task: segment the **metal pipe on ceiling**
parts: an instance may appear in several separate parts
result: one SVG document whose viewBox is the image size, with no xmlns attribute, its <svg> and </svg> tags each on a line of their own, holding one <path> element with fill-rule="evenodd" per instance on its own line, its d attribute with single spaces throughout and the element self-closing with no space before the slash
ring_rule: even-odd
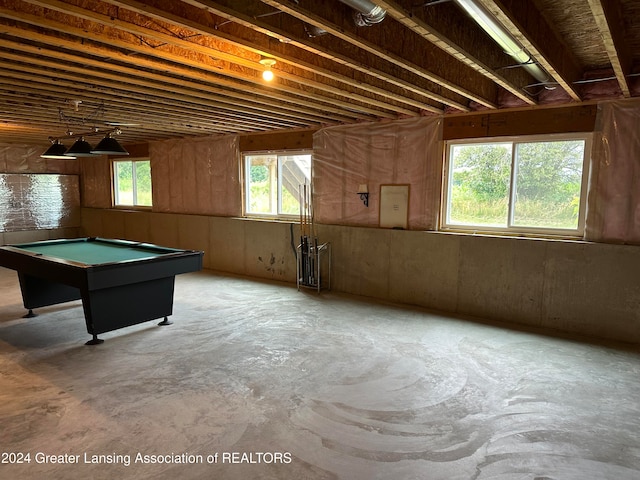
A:
<svg viewBox="0 0 640 480">
<path fill-rule="evenodd" d="M 355 10 L 354 19 L 356 26 L 370 26 L 382 22 L 386 15 L 386 11 L 380 7 L 367 0 L 339 0 L 344 4 Z M 305 24 L 305 33 L 311 38 L 324 35 L 328 32 L 320 27 Z"/>
<path fill-rule="evenodd" d="M 370 26 L 382 22 L 386 15 L 386 10 L 368 0 L 339 0 L 343 3 L 356 10 L 355 21 L 357 26 Z"/>
</svg>

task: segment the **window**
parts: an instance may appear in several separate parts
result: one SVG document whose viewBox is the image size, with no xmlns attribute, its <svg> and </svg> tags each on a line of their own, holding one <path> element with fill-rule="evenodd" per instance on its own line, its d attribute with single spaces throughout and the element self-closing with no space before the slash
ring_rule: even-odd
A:
<svg viewBox="0 0 640 480">
<path fill-rule="evenodd" d="M 448 142 L 446 163 L 447 168 L 443 221 L 443 228 L 479 231 L 496 231 L 572 235 L 582 235 L 584 227 L 584 213 L 587 171 L 586 162 L 590 155 L 589 136 L 573 136 L 556 137 L 532 137 L 513 139 L 497 139 L 480 142 L 476 141 Z"/>
<path fill-rule="evenodd" d="M 307 152 L 287 152 L 259 153 L 244 154 L 245 196 L 245 214 L 250 216 L 287 217 L 297 216 L 300 212 L 300 199 L 304 198 L 305 190 L 308 198 L 310 193 L 311 169 L 311 154 Z"/>
<path fill-rule="evenodd" d="M 113 160 L 113 167 L 114 189 L 114 206 L 135 206 L 148 207 L 152 205 L 151 173 L 150 162 L 148 159 L 128 159 L 124 160 Z"/>
</svg>

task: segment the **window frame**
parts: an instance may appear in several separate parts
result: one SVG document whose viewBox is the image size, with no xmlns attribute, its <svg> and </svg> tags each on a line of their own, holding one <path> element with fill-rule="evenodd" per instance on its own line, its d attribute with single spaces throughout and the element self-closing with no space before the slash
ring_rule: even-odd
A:
<svg viewBox="0 0 640 480">
<path fill-rule="evenodd" d="M 311 185 L 312 179 L 313 157 L 313 149 L 298 149 L 290 150 L 284 149 L 282 150 L 246 151 L 241 153 L 243 181 L 242 196 L 242 209 L 243 217 L 247 218 L 290 221 L 299 218 L 299 212 L 293 213 L 281 213 L 283 194 L 282 196 L 283 184 L 282 170 L 280 167 L 281 161 L 281 157 L 287 157 L 299 155 L 308 155 L 310 158 L 310 172 L 309 185 Z M 250 196 L 249 195 L 250 189 L 249 158 L 262 155 L 276 156 L 276 165 L 277 169 L 276 176 L 276 212 L 263 213 L 249 211 Z"/>
<path fill-rule="evenodd" d="M 591 162 L 593 133 L 588 132 L 577 132 L 572 133 L 537 135 L 526 135 L 480 138 L 456 139 L 445 141 L 444 162 L 440 216 L 440 230 L 449 232 L 500 234 L 537 237 L 559 237 L 577 239 L 583 238 L 585 229 L 586 209 Z M 514 209 L 516 193 L 514 186 L 514 178 L 517 173 L 517 160 L 515 153 L 518 144 L 552 142 L 559 141 L 584 141 L 584 147 L 577 228 L 573 229 L 514 225 Z M 456 145 L 472 145 L 495 144 L 500 143 L 511 143 L 511 157 L 509 181 L 507 226 L 498 226 L 451 223 L 449 203 L 453 178 L 451 174 L 451 155 L 452 147 Z"/>
<path fill-rule="evenodd" d="M 112 190 L 112 208 L 149 210 L 153 208 L 153 196 L 151 199 L 151 205 L 142 205 L 135 203 L 137 200 L 137 186 L 136 163 L 148 162 L 151 171 L 150 157 L 140 157 L 138 158 L 115 158 L 111 159 L 111 172 L 112 180 L 111 184 Z M 118 203 L 118 180 L 116 163 L 132 163 L 132 182 L 133 204 L 124 204 Z M 153 191 L 153 182 L 150 172 L 151 195 Z"/>
</svg>

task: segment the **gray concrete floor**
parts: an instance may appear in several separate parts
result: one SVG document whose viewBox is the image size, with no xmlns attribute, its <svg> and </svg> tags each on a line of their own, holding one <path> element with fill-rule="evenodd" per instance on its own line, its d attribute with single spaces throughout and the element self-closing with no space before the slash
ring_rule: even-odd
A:
<svg viewBox="0 0 640 480">
<path fill-rule="evenodd" d="M 0 477 L 10 479 L 165 479 L 447 479 L 481 480 L 640 479 L 640 348 L 557 337 L 544 332 L 520 331 L 332 293 L 297 292 L 294 287 L 202 272 L 177 277 L 172 327 L 158 327 L 154 321 L 102 335 L 104 345 L 84 346 L 87 336 L 80 302 L 40 309 L 38 318 L 25 319 L 15 272 L 0 268 L 0 452 Z M 10 463 L 29 453 L 30 463 Z"/>
</svg>

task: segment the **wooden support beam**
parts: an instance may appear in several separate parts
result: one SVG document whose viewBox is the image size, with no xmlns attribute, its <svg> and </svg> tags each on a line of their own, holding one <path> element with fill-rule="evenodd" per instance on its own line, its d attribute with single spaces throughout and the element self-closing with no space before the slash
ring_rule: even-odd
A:
<svg viewBox="0 0 640 480">
<path fill-rule="evenodd" d="M 273 48 L 267 37 L 260 41 L 250 40 L 226 32 L 221 29 L 202 22 L 202 15 L 196 18 L 186 18 L 166 10 L 167 5 L 163 3 L 163 8 L 159 8 L 149 3 L 138 0 L 102 0 L 106 3 L 112 4 L 163 21 L 168 21 L 178 26 L 190 29 L 197 33 L 219 38 L 239 48 L 243 48 L 260 55 L 265 55 L 276 60 L 278 65 L 285 64 L 293 67 L 334 81 L 353 90 L 354 94 L 353 98 L 357 99 L 356 91 L 363 91 L 371 93 L 379 97 L 392 100 L 398 104 L 404 104 L 435 113 L 442 113 L 442 109 L 430 104 L 412 99 L 400 93 L 388 88 L 381 88 L 371 84 L 356 80 L 348 75 L 337 72 L 334 64 L 326 67 L 320 66 L 318 60 L 310 61 L 309 59 L 319 58 L 314 55 L 301 56 L 303 50 L 293 45 L 289 42 L 277 44 L 278 48 Z M 368 98 L 367 101 L 382 108 L 391 109 L 397 113 L 412 116 L 418 115 L 417 111 L 394 106 L 393 104 L 377 101 L 373 98 Z M 339 91 L 345 96 L 346 88 Z M 194 7 L 197 13 L 201 10 Z"/>
<path fill-rule="evenodd" d="M 489 108 L 497 108 L 496 98 L 497 92 L 493 83 L 466 66 L 455 65 L 455 78 L 446 78 L 433 72 L 425 66 L 430 62 L 424 62 L 424 58 L 429 58 L 431 62 L 440 66 L 447 65 L 448 60 L 445 54 L 428 42 L 423 43 L 420 47 L 411 52 L 401 51 L 402 46 L 389 43 L 383 47 L 365 38 L 357 33 L 353 27 L 331 21 L 315 12 L 281 0 L 262 0 L 263 2 L 315 27 L 326 31 L 335 37 L 394 65 Z M 311 4 L 307 7 L 317 7 L 325 15 L 332 13 L 332 7 L 328 7 L 324 4 Z M 417 58 L 418 53 L 423 57 L 420 63 Z M 407 60 L 408 55 L 417 61 Z M 395 36 L 399 38 L 401 34 L 399 30 Z M 463 83 L 460 78 L 466 79 Z M 487 91 L 493 92 L 488 95 Z M 481 93 L 484 88 L 486 92 Z"/>
<path fill-rule="evenodd" d="M 230 64 L 254 70 L 259 75 L 250 75 L 239 73 L 232 67 L 219 70 L 219 74 L 263 86 L 261 76 L 264 66 L 259 63 L 259 56 L 235 53 L 227 53 L 234 50 L 228 48 L 218 49 L 157 30 L 144 27 L 57 0 L 22 0 L 26 2 L 61 12 L 111 28 L 116 28 L 121 31 L 137 36 L 175 46 L 190 52 L 196 52 Z M 333 105 L 356 111 L 374 118 L 397 118 L 396 114 L 386 111 L 393 108 L 388 104 L 369 98 L 364 98 L 358 94 L 328 85 L 300 75 L 279 71 L 277 76 L 282 79 L 298 83 L 303 86 L 312 88 L 305 90 L 305 99 L 328 103 L 326 108 L 330 111 Z M 287 86 L 286 82 L 275 82 L 270 86 L 274 90 L 278 90 L 288 95 L 300 95 L 300 89 Z M 414 116 L 415 112 L 396 107 L 402 114 Z M 336 98 L 329 100 L 314 90 L 331 94 Z"/>
<path fill-rule="evenodd" d="M 106 65 L 100 60 L 88 57 L 82 59 L 79 66 L 77 56 L 63 52 L 24 44 L 16 44 L 0 38 L 0 47 L 17 50 L 23 55 L 16 55 L 8 52 L 3 54 L 7 58 L 11 58 L 18 62 L 28 59 L 29 64 L 45 66 L 54 72 L 60 69 L 83 77 L 87 75 L 87 67 L 91 67 L 90 76 L 96 84 L 100 84 L 98 78 L 109 79 L 113 81 L 110 86 L 121 90 L 126 88 L 132 91 L 152 92 L 159 97 L 174 100 L 176 104 L 183 106 L 189 104 L 196 110 L 202 105 L 202 110 L 224 112 L 228 120 L 237 117 L 258 118 L 277 112 L 277 116 L 272 120 L 266 120 L 267 125 L 271 121 L 273 128 L 301 127 L 306 121 L 321 122 L 327 118 L 302 108 L 296 109 L 280 102 L 277 107 L 268 101 L 258 102 L 246 100 L 239 94 L 235 95 L 206 82 L 210 82 L 212 78 L 195 73 L 191 70 L 176 68 L 167 72 L 167 68 L 152 61 L 138 60 L 138 65 L 163 70 L 163 74 L 113 63 Z M 86 46 L 85 52 L 98 54 L 102 49 Z M 201 81 L 183 80 L 190 77 Z M 128 93 L 124 91 L 120 96 L 127 97 Z M 63 40 L 57 44 L 67 45 Z M 63 75 L 52 72 L 52 76 Z M 45 72 L 35 71 L 39 75 Z M 49 60 L 42 59 L 45 55 Z M 30 34 L 32 38 L 38 35 Z M 15 69 L 20 64 L 16 62 Z M 179 91 L 175 87 L 182 87 Z"/>
<path fill-rule="evenodd" d="M 321 57 L 349 68 L 366 75 L 374 77 L 401 89 L 433 100 L 461 111 L 469 111 L 465 98 L 461 95 L 445 90 L 424 78 L 416 75 L 412 78 L 408 71 L 405 75 L 389 62 L 385 62 L 376 54 L 361 50 L 357 51 L 358 55 L 353 54 L 354 49 L 347 43 L 337 38 L 323 38 L 321 42 L 316 39 L 301 35 L 291 27 L 292 22 L 275 22 L 268 16 L 251 16 L 241 11 L 237 1 L 230 0 L 226 2 L 207 0 L 183 0 L 184 2 L 203 8 L 207 11 L 230 21 L 264 34 L 284 44 L 290 44 L 304 50 L 310 54 Z M 435 113 L 443 113 L 440 109 Z"/>
<path fill-rule="evenodd" d="M 624 23 L 621 16 L 619 2 L 610 0 L 587 0 L 593 13 L 594 19 L 598 27 L 606 51 L 608 55 L 623 96 L 629 98 L 631 94 L 628 80 L 628 76 L 632 73 L 632 56 L 624 36 Z"/>
<path fill-rule="evenodd" d="M 541 135 L 574 132 L 593 132 L 597 113 L 597 105 L 591 104 L 589 105 L 581 105 L 541 108 L 527 108 L 504 111 L 452 115 L 445 117 L 443 125 L 443 140 L 448 140 L 472 138 L 483 138 L 524 135 Z"/>
<path fill-rule="evenodd" d="M 140 42 L 134 43 L 107 37 L 98 29 L 92 31 L 87 27 L 83 28 L 72 26 L 75 22 L 70 17 L 65 24 L 22 12 L 17 13 L 11 10 L 0 8 L 0 12 L 2 16 L 40 27 L 56 30 L 74 36 L 74 40 L 42 34 L 33 31 L 7 25 L 0 25 L 0 32 L 30 40 L 36 39 L 53 47 L 63 44 L 71 50 L 83 52 L 77 61 L 82 64 L 82 55 L 94 55 L 108 62 L 119 62 L 146 69 L 152 62 L 146 61 L 147 57 L 156 59 L 154 70 L 161 72 L 185 72 L 184 66 L 194 68 L 198 72 L 207 74 L 206 79 L 215 86 L 225 88 L 225 95 L 233 96 L 235 91 L 226 89 L 238 89 L 238 83 L 220 76 L 220 72 L 230 71 L 229 75 L 238 80 L 248 81 L 242 92 L 238 92 L 239 97 L 254 103 L 259 102 L 278 106 L 283 109 L 289 104 L 291 111 L 304 112 L 308 107 L 316 115 L 321 115 L 329 122 L 348 118 L 371 119 L 370 115 L 358 113 L 352 104 L 344 104 L 349 110 L 330 106 L 326 98 L 318 99 L 323 103 L 317 103 L 306 98 L 295 98 L 301 94 L 297 89 L 282 87 L 287 93 L 282 93 L 250 85 L 256 82 L 256 77 L 233 71 L 227 67 L 204 63 L 186 52 L 181 54 L 179 49 L 155 48 Z M 55 52 L 52 58 L 58 58 Z M 87 42 L 92 39 L 95 43 Z"/>
<path fill-rule="evenodd" d="M 550 76 L 549 83 L 557 82 L 574 101 L 581 101 L 581 97 L 575 85 L 582 75 L 582 71 L 573 55 L 560 40 L 543 16 L 536 8 L 534 2 L 518 0 L 476 0 L 477 3 L 483 7 L 504 26 L 509 33 L 518 41 L 533 58 Z"/>
<path fill-rule="evenodd" d="M 497 72 L 474 54 L 468 51 L 434 28 L 419 16 L 419 11 L 409 10 L 395 1 L 389 0 L 372 0 L 375 4 L 385 9 L 389 15 L 409 29 L 435 45 L 450 55 L 455 59 L 469 66 L 505 89 L 526 103 L 532 105 L 538 103 L 522 88 L 524 85 L 515 85 Z M 483 44 L 477 48 L 486 48 Z"/>
</svg>

